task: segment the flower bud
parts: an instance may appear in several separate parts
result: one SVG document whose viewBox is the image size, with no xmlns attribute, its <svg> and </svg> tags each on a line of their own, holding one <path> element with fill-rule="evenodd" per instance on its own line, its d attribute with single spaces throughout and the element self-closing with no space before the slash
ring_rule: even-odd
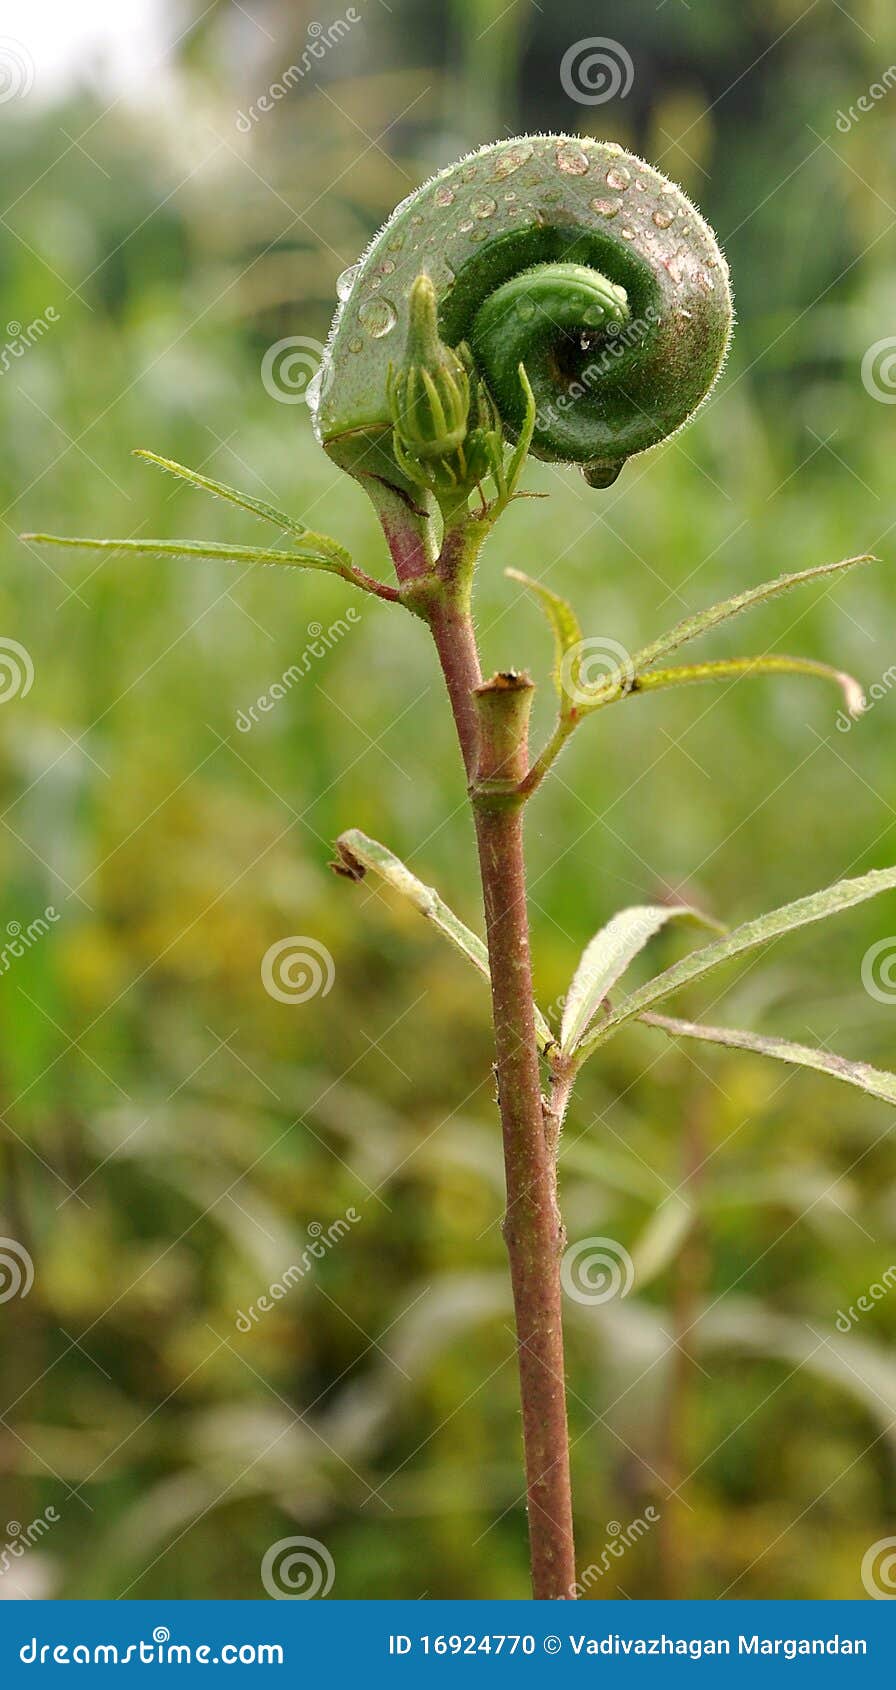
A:
<svg viewBox="0 0 896 1690">
<path fill-rule="evenodd" d="M 404 361 L 398 369 L 389 368 L 389 401 L 396 440 L 408 455 L 423 462 L 446 459 L 461 449 L 466 439 L 470 406 L 470 382 L 462 357 L 442 342 L 438 334 L 436 296 L 430 277 L 421 273 L 411 287 L 408 337 Z"/>
</svg>

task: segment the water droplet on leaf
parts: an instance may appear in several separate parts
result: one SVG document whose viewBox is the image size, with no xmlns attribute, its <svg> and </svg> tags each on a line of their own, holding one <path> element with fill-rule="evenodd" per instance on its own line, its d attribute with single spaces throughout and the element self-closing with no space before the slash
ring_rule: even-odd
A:
<svg viewBox="0 0 896 1690">
<path fill-rule="evenodd" d="M 317 407 L 319 401 L 323 379 L 323 368 L 321 365 L 314 373 L 308 382 L 305 391 L 305 399 L 308 406 L 314 411 Z"/>
<path fill-rule="evenodd" d="M 589 158 L 586 152 L 579 146 L 571 144 L 566 144 L 559 147 L 556 156 L 557 167 L 562 173 L 575 176 L 584 175 L 589 170 Z"/>
<path fill-rule="evenodd" d="M 500 155 L 496 162 L 492 173 L 494 180 L 502 180 L 514 172 L 530 159 L 534 150 L 530 143 L 522 143 L 509 149 Z"/>
<path fill-rule="evenodd" d="M 625 460 L 611 462 L 595 461 L 583 467 L 583 474 L 589 486 L 596 489 L 607 488 L 615 482 L 621 472 Z"/>
<path fill-rule="evenodd" d="M 358 311 L 358 320 L 362 327 L 374 338 L 380 338 L 392 331 L 397 319 L 396 310 L 389 300 L 382 298 L 364 301 Z"/>
</svg>

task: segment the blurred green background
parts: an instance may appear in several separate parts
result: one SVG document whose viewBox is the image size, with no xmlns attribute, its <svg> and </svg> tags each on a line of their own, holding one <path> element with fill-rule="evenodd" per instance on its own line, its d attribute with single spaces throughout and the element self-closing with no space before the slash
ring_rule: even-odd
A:
<svg viewBox="0 0 896 1690">
<path fill-rule="evenodd" d="M 449 720 L 423 626 L 324 577 L 43 550 L 17 541 L 20 530 L 264 541 L 259 526 L 129 456 L 144 445 L 287 506 L 382 571 L 385 552 L 364 493 L 336 473 L 313 440 L 307 406 L 280 402 L 260 379 L 265 351 L 284 336 L 325 339 L 338 277 L 398 200 L 467 147 L 538 127 L 593 132 L 635 148 L 683 183 L 719 232 L 733 268 L 740 322 L 727 375 L 695 426 L 596 494 L 574 472 L 533 465 L 527 484 L 551 497 L 513 507 L 484 557 L 476 602 L 486 663 L 549 670 L 549 636 L 502 569 L 529 568 L 573 600 L 586 630 L 633 647 L 686 613 L 776 573 L 871 549 L 882 563 L 758 613 L 714 650 L 810 653 L 878 682 L 894 662 L 893 385 L 878 398 L 861 377 L 865 349 L 896 333 L 896 88 L 878 81 L 896 58 L 896 24 L 882 2 L 622 5 L 361 0 L 353 24 L 257 122 L 239 118 L 344 10 L 250 1 L 138 10 L 152 49 L 127 77 L 101 43 L 107 15 L 61 70 L 39 6 L 7 27 L 23 46 L 4 105 L 1 255 L 9 353 L 2 372 L 2 632 L 31 655 L 34 686 L 1 706 L 3 943 L 53 907 L 46 934 L 4 952 L 0 1230 L 34 1261 L 33 1289 L 1 1304 L 0 1539 L 54 1509 L 59 1520 L 19 1558 L 0 1552 L 0 1596 L 255 1597 L 267 1547 L 298 1533 L 327 1545 L 338 1597 L 525 1596 L 527 1579 L 516 1379 L 500 1223 L 502 1183 L 486 996 L 411 910 L 328 874 L 332 839 L 353 824 L 386 841 L 478 928 L 473 851 Z M 589 1596 L 861 1597 L 864 1551 L 896 1528 L 896 1296 L 884 1297 L 844 1336 L 835 1321 L 896 1257 L 896 1158 L 887 1106 L 825 1080 L 708 1047 L 677 1050 L 645 1028 L 623 1035 L 584 1075 L 561 1153 L 568 1236 L 611 1236 L 639 1261 L 636 1291 L 596 1308 L 568 1303 L 570 1404 L 580 1566 L 603 1565 Z M 539 999 L 557 1002 L 585 941 L 618 907 L 676 888 L 732 920 L 896 857 L 891 695 L 844 734 L 835 692 L 816 682 L 766 681 L 635 701 L 584 728 L 528 814 Z M 787 942 L 678 1007 L 893 1065 L 894 1001 L 863 990 L 860 964 L 871 943 L 896 932 L 891 896 Z M 310 935 L 335 959 L 332 990 L 289 1007 L 262 989 L 261 957 L 285 935 Z M 589 107 L 563 91 L 562 55 L 595 32 L 624 45 L 635 71 L 629 93 Z M 361 1218 L 248 1333 L 236 1320 L 349 1207 Z M 249 733 L 236 720 L 295 662 L 307 672 Z M 617 1560 L 605 1548 L 650 1504 L 660 1520 Z M 656 944 L 659 966 L 685 941 Z"/>
</svg>

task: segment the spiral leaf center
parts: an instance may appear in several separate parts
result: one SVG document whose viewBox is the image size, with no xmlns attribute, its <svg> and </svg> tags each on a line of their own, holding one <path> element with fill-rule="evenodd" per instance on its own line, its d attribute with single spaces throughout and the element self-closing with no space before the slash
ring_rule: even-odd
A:
<svg viewBox="0 0 896 1690">
<path fill-rule="evenodd" d="M 570 448 L 578 446 L 573 436 L 577 428 L 576 401 L 601 380 L 600 349 L 618 348 L 615 338 L 631 319 L 627 290 L 586 265 L 559 262 L 536 265 L 512 277 L 488 296 L 477 312 L 470 335 L 475 359 L 483 371 L 501 413 L 517 428 L 521 421 L 520 391 L 517 371 L 521 362 L 525 364 L 535 396 L 537 409 L 536 442 L 540 431 L 555 441 L 560 423 L 571 431 Z"/>
</svg>

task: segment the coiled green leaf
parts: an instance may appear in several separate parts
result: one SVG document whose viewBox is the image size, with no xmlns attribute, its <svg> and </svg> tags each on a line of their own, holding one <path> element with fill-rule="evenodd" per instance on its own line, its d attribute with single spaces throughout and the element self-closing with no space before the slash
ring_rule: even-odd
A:
<svg viewBox="0 0 896 1690">
<path fill-rule="evenodd" d="M 608 142 L 543 134 L 491 145 L 445 169 L 400 205 L 354 269 L 340 278 L 340 301 L 315 400 L 317 434 L 334 460 L 360 478 L 376 475 L 406 494 L 409 489 L 390 448 L 389 369 L 401 359 L 408 336 L 410 291 L 421 271 L 429 275 L 437 292 L 441 338 L 451 347 L 466 343 L 506 430 L 519 432 L 526 408 L 517 370 L 524 362 L 537 404 L 532 450 L 545 459 L 578 463 L 595 486 L 612 482 L 627 457 L 659 442 L 683 425 L 711 389 L 725 356 L 732 318 L 728 271 L 714 235 L 682 191 L 646 163 Z"/>
</svg>

